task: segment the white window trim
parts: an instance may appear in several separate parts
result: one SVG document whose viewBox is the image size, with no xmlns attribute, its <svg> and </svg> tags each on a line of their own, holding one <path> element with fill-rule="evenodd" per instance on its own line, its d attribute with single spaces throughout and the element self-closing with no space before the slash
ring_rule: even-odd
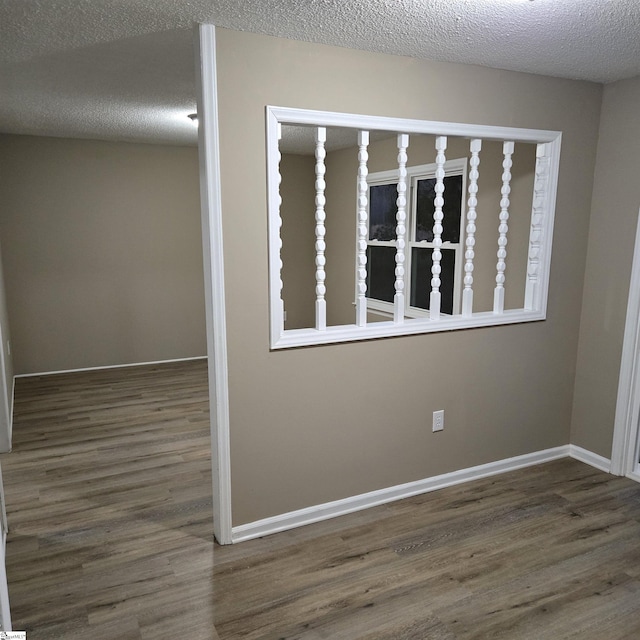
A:
<svg viewBox="0 0 640 640">
<path fill-rule="evenodd" d="M 446 161 L 444 165 L 446 177 L 462 175 L 462 195 L 460 229 L 460 241 L 454 244 L 447 242 L 443 243 L 443 249 L 455 250 L 455 261 L 453 303 L 453 315 L 460 314 L 462 289 L 461 291 L 464 252 L 463 247 L 466 212 L 467 174 L 467 158 L 457 158 Z M 410 236 L 414 235 L 417 194 L 416 184 L 418 180 L 435 177 L 436 163 L 407 166 L 407 181 L 410 186 L 410 193 L 407 224 Z M 406 264 L 404 280 L 405 284 L 405 291 L 410 292 L 411 286 L 411 263 L 414 247 L 433 247 L 433 243 L 418 242 L 409 238 L 407 242 Z M 368 186 L 382 185 L 397 182 L 399 173 L 397 169 L 370 173 L 367 178 Z M 367 297 L 367 310 L 384 317 L 392 318 L 394 311 L 393 303 Z M 424 309 L 410 306 L 411 295 L 407 295 L 405 299 L 405 307 L 404 312 L 406 318 L 429 318 L 429 311 Z M 396 241 L 375 241 L 367 240 L 367 246 L 381 246 L 396 247 Z"/>
<path fill-rule="evenodd" d="M 544 320 L 546 316 L 555 208 L 562 133 L 557 131 L 539 130 L 370 116 L 280 107 L 266 106 L 269 270 L 270 329 L 270 348 L 277 349 L 326 344 L 396 336 L 419 334 Z M 410 318 L 401 323 L 391 321 L 370 323 L 361 327 L 355 324 L 328 326 L 322 330 L 311 328 L 285 330 L 282 298 L 280 218 L 279 136 L 282 124 L 307 125 L 322 127 L 348 127 L 360 130 L 461 137 L 471 139 L 536 143 L 549 167 L 544 187 L 535 199 L 543 217 L 542 226 L 534 231 L 539 245 L 537 252 L 535 285 L 525 289 L 525 308 L 509 309 L 501 313 L 475 312 L 470 316 L 442 316 L 436 321 L 429 318 Z"/>
</svg>

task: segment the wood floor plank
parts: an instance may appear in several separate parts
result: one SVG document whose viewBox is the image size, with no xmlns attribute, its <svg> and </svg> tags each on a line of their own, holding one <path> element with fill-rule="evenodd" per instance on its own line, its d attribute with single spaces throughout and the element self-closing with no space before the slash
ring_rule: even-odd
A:
<svg viewBox="0 0 640 640">
<path fill-rule="evenodd" d="M 640 522 L 635 518 L 640 486 L 627 479 L 615 478 L 569 459 L 407 499 L 379 511 L 377 520 L 363 522 L 346 515 L 342 525 L 315 537 L 308 531 L 298 541 L 292 531 L 286 542 L 254 541 L 244 558 L 241 549 L 218 549 L 216 560 L 216 626 L 222 640 L 315 640 L 319 638 L 343 638 L 351 640 L 405 640 L 440 638 L 449 640 L 496 639 L 514 640 L 578 638 L 590 640 L 620 640 L 633 637 L 639 626 Z"/>
<path fill-rule="evenodd" d="M 207 640 L 213 637 L 213 550 L 207 374 L 205 360 L 149 366 L 18 379 L 16 389 L 13 452 L 2 458 L 10 529 L 7 548 L 7 567 L 14 628 L 27 630 L 30 640 L 68 639 L 77 640 L 169 638 L 185 632 L 185 637 Z M 199 564 L 186 571 L 189 557 L 197 557 Z"/>
<path fill-rule="evenodd" d="M 461 485 L 234 546 L 221 548 L 212 542 L 210 449 L 207 404 L 206 362 L 193 362 L 22 379 L 17 386 L 13 452 L 2 459 L 10 524 L 7 565 L 15 628 L 28 629 L 30 640 L 104 640 L 114 637 L 135 640 L 172 638 L 246 640 L 638 640 L 640 626 L 640 485 L 567 459 Z"/>
</svg>

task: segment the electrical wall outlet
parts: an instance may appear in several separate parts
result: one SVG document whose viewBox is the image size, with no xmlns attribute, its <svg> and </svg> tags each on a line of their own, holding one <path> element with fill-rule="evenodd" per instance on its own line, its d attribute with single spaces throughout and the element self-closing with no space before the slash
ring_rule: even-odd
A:
<svg viewBox="0 0 640 640">
<path fill-rule="evenodd" d="M 442 431 L 444 428 L 444 410 L 433 411 L 433 416 L 432 431 L 435 432 Z"/>
</svg>

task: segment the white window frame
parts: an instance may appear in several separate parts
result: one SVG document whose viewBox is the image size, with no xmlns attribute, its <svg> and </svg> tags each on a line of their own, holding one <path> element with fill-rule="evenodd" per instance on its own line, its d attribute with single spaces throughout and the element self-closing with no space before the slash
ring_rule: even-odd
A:
<svg viewBox="0 0 640 640">
<path fill-rule="evenodd" d="M 266 106 L 266 115 L 269 280 L 270 348 L 279 349 L 428 333 L 538 321 L 546 319 L 553 232 L 562 132 L 553 131 L 372 116 L 270 106 Z M 376 131 L 458 137 L 472 140 L 533 143 L 537 145 L 536 175 L 540 165 L 545 175 L 534 188 L 527 276 L 524 307 L 496 312 L 474 312 L 469 315 L 442 315 L 437 318 L 410 318 L 400 322 L 393 320 L 368 323 L 362 326 L 350 324 L 318 328 L 284 329 L 284 307 L 282 297 L 281 257 L 280 176 L 279 167 L 280 157 L 279 142 L 282 124 L 322 127 L 346 127 L 361 131 Z"/>
<path fill-rule="evenodd" d="M 407 228 L 410 236 L 407 241 L 406 266 L 404 277 L 405 291 L 410 293 L 406 295 L 404 313 L 406 318 L 429 318 L 429 311 L 418 307 L 411 306 L 411 281 L 413 248 L 433 248 L 433 242 L 415 241 L 415 217 L 417 213 L 417 184 L 418 180 L 435 178 L 436 167 L 435 163 L 407 167 L 407 181 L 410 186 L 409 205 L 407 213 Z M 453 303 L 453 315 L 459 314 L 461 307 L 461 291 L 464 251 L 464 237 L 466 213 L 467 173 L 467 158 L 458 158 L 446 161 L 444 165 L 445 177 L 462 175 L 462 192 L 459 243 L 443 242 L 443 249 L 455 251 Z M 369 189 L 368 204 L 370 208 L 370 186 L 398 183 L 398 169 L 370 173 L 366 179 Z M 394 304 L 367 296 L 367 311 L 386 317 L 393 318 Z M 367 238 L 367 247 L 396 247 L 396 240 L 386 241 L 371 240 Z M 368 222 L 370 226 L 370 215 Z"/>
</svg>

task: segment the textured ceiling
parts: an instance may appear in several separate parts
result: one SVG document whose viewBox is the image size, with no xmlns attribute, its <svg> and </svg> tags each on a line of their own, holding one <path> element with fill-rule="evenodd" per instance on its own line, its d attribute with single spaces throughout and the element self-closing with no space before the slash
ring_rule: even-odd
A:
<svg viewBox="0 0 640 640">
<path fill-rule="evenodd" d="M 178 143 L 195 143 L 195 129 L 185 116 L 194 109 L 192 26 L 201 21 L 227 27 L 322 43 L 444 61 L 459 62 L 604 83 L 640 74 L 640 0 L 107 0 L 0 0 L 0 132 Z"/>
</svg>

